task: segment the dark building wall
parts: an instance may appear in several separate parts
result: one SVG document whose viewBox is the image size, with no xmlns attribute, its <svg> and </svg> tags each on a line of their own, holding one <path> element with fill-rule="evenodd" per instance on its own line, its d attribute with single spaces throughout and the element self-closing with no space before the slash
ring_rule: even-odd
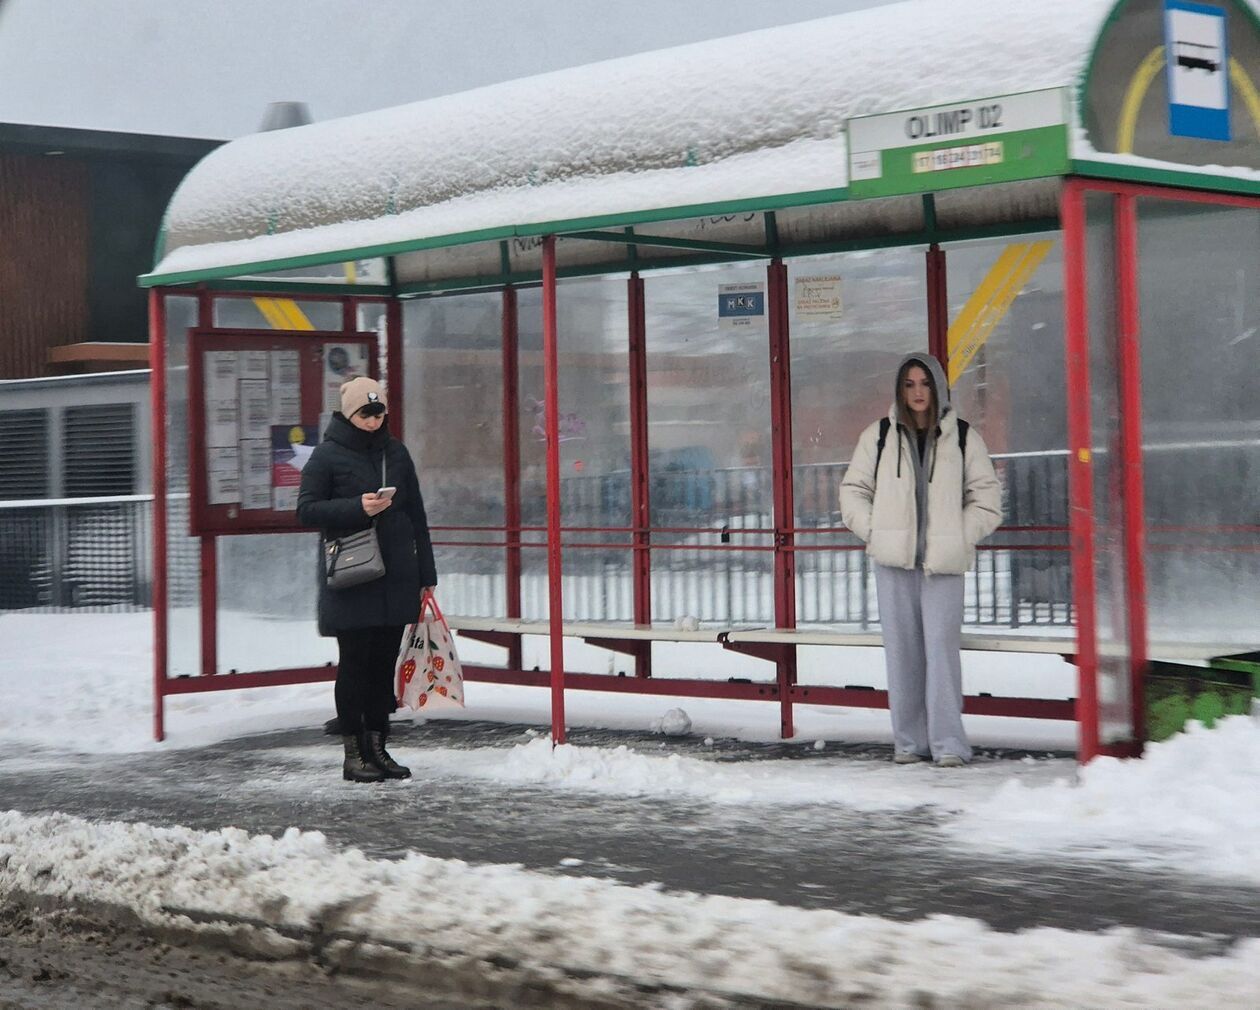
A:
<svg viewBox="0 0 1260 1010">
<path fill-rule="evenodd" d="M 0 378 L 25 378 L 47 375 L 48 348 L 90 339 L 89 266 L 90 176 L 88 165 L 76 159 L 0 152 Z"/>
<path fill-rule="evenodd" d="M 147 295 L 137 287 L 136 277 L 152 267 L 154 247 L 167 203 L 189 166 L 157 164 L 132 159 L 93 159 L 90 164 L 90 202 L 89 299 L 91 340 L 110 342 L 147 342 Z"/>
</svg>

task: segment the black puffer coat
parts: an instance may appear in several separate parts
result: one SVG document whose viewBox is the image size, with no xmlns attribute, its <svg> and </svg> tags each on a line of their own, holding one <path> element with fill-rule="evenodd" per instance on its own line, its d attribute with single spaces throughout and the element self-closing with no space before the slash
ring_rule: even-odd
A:
<svg viewBox="0 0 1260 1010">
<path fill-rule="evenodd" d="M 319 631 L 326 636 L 360 628 L 405 625 L 417 618 L 422 587 L 436 585 L 437 578 L 427 519 L 413 462 L 404 444 L 391 436 L 384 427 L 373 433 L 357 428 L 339 412 L 334 414 L 322 440 L 303 468 L 296 512 L 301 525 L 320 528 L 323 541 L 366 528 L 372 523 L 362 508 L 361 495 L 378 489 L 382 483 L 382 453 L 385 457 L 385 483 L 398 488 L 391 506 L 376 516 L 376 528 L 386 570 L 382 578 L 338 591 L 328 588 L 323 575 L 324 555 L 321 541 L 320 562 Z"/>
</svg>

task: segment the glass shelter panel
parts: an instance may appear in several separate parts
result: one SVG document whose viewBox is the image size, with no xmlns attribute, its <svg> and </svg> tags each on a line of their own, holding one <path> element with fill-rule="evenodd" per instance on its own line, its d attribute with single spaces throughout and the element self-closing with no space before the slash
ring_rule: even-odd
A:
<svg viewBox="0 0 1260 1010">
<path fill-rule="evenodd" d="M 256 297 L 219 297 L 214 300 L 214 326 L 233 328 L 295 330 L 310 329 L 334 331 L 342 328 L 342 304 L 334 300 L 297 300 L 292 298 L 260 296 Z"/>
<path fill-rule="evenodd" d="M 862 543 L 842 526 L 839 510 L 839 485 L 862 429 L 886 414 L 893 396 L 897 365 L 904 354 L 928 349 L 926 270 L 923 247 L 914 247 L 799 258 L 787 262 L 792 386 L 797 621 L 802 626 L 857 624 L 863 628 L 878 621 L 873 580 Z"/>
<path fill-rule="evenodd" d="M 1131 674 L 1127 616 L 1128 605 L 1123 506 L 1123 471 L 1120 436 L 1120 369 L 1118 332 L 1116 230 L 1113 197 L 1108 194 L 1086 194 L 1087 298 L 1094 532 L 1099 740 L 1104 744 L 1134 739 L 1130 682 Z"/>
<path fill-rule="evenodd" d="M 504 541 L 503 388 L 501 317 L 502 294 L 487 293 L 425 299 L 405 303 L 403 315 L 404 439 L 416 467 L 434 545 L 443 609 L 455 615 L 492 616 L 506 613 Z"/>
<path fill-rule="evenodd" d="M 630 495 L 629 318 L 626 276 L 562 281 L 557 286 L 561 519 L 566 547 L 562 556 L 564 615 L 569 620 L 632 621 L 630 543 Z M 519 292 L 519 412 L 523 541 L 527 544 L 522 555 L 522 613 L 525 618 L 542 619 L 548 617 L 546 528 L 546 460 L 541 289 L 530 289 Z"/>
<path fill-rule="evenodd" d="M 1057 233 L 954 244 L 946 247 L 949 314 L 948 352 L 952 402 L 960 417 L 985 439 L 1004 490 L 1004 525 L 977 553 L 975 571 L 967 576 L 966 623 L 1016 628 L 1028 625 L 1069 625 L 1072 620 L 1068 519 L 1066 387 L 1064 347 L 1062 243 Z"/>
<path fill-rule="evenodd" d="M 200 672 L 200 563 L 199 540 L 190 534 L 189 481 L 188 332 L 197 325 L 198 306 L 195 298 L 168 296 L 165 300 L 166 324 L 165 384 L 167 404 L 166 436 L 167 524 L 167 585 L 169 624 L 168 643 L 168 677 L 195 675 Z"/>
<path fill-rule="evenodd" d="M 1146 570 L 1149 634 L 1153 641 L 1236 643 L 1256 648 L 1260 623 L 1260 371 L 1260 210 L 1141 198 L 1138 202 L 1145 517 L 1148 546 Z"/>
<path fill-rule="evenodd" d="M 773 623 L 773 590 L 769 338 L 765 298 L 767 274 L 764 262 L 687 269 L 651 275 L 645 281 L 650 490 L 653 534 L 652 620 L 669 623 L 690 616 L 706 622 Z M 746 296 L 736 314 L 720 314 L 720 298 Z"/>
</svg>

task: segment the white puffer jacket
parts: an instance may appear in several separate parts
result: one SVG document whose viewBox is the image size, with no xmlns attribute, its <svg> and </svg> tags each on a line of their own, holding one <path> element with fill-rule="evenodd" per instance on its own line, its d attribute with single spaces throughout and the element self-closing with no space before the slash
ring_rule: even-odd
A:
<svg viewBox="0 0 1260 1010">
<path fill-rule="evenodd" d="M 928 574 L 961 574 L 973 568 L 976 544 L 1001 524 L 1001 488 L 984 442 L 974 427 L 968 429 L 965 462 L 959 449 L 957 419 L 946 401 L 934 443 L 935 459 L 928 458 L 927 520 L 923 567 Z M 840 489 L 840 504 L 843 521 L 867 546 L 868 555 L 880 565 L 914 570 L 918 536 L 915 457 L 918 451 L 915 436 L 897 423 L 895 403 L 889 415 L 891 422 L 876 476 L 875 470 L 880 423 L 876 421 L 863 431 Z"/>
</svg>

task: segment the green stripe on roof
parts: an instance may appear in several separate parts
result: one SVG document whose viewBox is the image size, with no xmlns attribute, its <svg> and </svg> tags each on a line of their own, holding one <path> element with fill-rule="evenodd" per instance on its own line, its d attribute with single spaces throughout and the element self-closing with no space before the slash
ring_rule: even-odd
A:
<svg viewBox="0 0 1260 1010">
<path fill-rule="evenodd" d="M 520 237 L 558 234 L 568 231 L 630 226 L 634 224 L 753 211 L 763 212 L 768 210 L 839 202 L 848 199 L 848 188 L 836 188 L 787 195 L 715 202 L 521 225 L 497 227 L 433 237 L 270 260 L 255 261 L 243 264 L 167 273 L 152 272 L 139 276 L 140 287 L 182 284 L 364 259 L 392 256 L 409 252 Z"/>
<path fill-rule="evenodd" d="M 1253 196 L 1260 196 L 1260 180 L 1252 180 L 1236 177 L 1184 171 L 1085 159 L 1073 159 L 1070 164 L 1072 174 L 1112 180 L 1172 186 L 1183 188 Z"/>
</svg>

